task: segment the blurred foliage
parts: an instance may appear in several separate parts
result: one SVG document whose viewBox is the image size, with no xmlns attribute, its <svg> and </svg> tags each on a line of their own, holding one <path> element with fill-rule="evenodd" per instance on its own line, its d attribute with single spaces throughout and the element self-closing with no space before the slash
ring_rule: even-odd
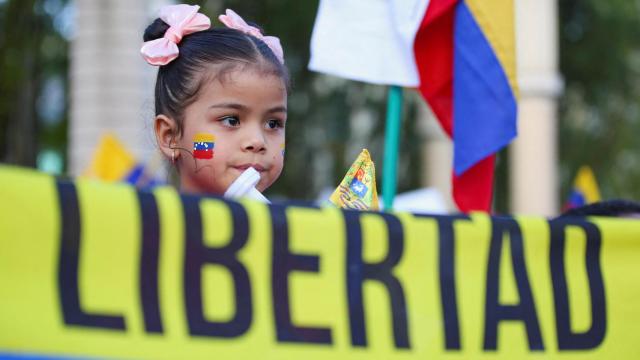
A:
<svg viewBox="0 0 640 360">
<path fill-rule="evenodd" d="M 51 149 L 63 154 L 66 146 L 66 105 L 60 106 L 62 110 L 57 119 L 52 119 L 38 110 L 44 86 L 53 78 L 61 79 L 60 83 L 66 89 L 66 77 L 68 62 L 68 42 L 55 27 L 56 14 L 69 2 L 65 0 L 12 0 L 0 2 L 0 161 L 29 166 L 35 166 L 38 152 L 44 149 Z"/>
<path fill-rule="evenodd" d="M 560 9 L 560 67 L 566 83 L 565 93 L 560 103 L 560 148 L 562 196 L 566 198 L 574 176 L 581 165 L 589 165 L 594 169 L 603 198 L 617 198 L 640 199 L 640 142 L 637 138 L 640 134 L 640 0 L 563 0 L 559 2 Z"/>
</svg>

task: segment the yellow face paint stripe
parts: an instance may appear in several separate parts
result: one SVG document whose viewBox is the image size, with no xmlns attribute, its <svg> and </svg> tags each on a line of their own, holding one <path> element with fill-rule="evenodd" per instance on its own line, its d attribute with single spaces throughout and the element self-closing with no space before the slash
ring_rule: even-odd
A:
<svg viewBox="0 0 640 360">
<path fill-rule="evenodd" d="M 211 134 L 205 133 L 199 133 L 195 135 L 194 134 L 193 140 L 194 144 L 196 142 L 215 142 L 215 136 Z"/>
</svg>

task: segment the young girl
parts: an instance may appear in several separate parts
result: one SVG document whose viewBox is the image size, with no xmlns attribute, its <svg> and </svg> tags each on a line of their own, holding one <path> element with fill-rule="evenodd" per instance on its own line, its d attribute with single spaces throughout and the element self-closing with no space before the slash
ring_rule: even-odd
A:
<svg viewBox="0 0 640 360">
<path fill-rule="evenodd" d="M 259 29 L 249 25 L 231 9 L 218 18 L 226 27 L 210 28 L 210 19 L 198 12 L 199 6 L 174 5 L 161 8 L 160 16 L 146 29 L 141 53 L 147 62 L 159 67 L 155 89 L 155 135 L 161 151 L 176 168 L 179 175 L 181 192 L 223 194 L 234 180 L 250 166 L 260 173 L 260 180 L 256 187 L 259 191 L 264 191 L 280 176 L 283 166 L 288 79 L 288 72 L 284 65 L 282 49 L 277 38 L 263 35 Z"/>
</svg>

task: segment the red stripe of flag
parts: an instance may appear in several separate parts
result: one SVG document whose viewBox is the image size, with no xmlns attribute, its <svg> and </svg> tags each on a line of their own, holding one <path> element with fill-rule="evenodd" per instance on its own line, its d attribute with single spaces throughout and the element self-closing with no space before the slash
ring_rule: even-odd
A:
<svg viewBox="0 0 640 360">
<path fill-rule="evenodd" d="M 428 103 L 446 133 L 453 139 L 453 86 L 454 64 L 454 29 L 457 0 L 431 0 L 416 36 L 414 44 L 414 52 L 420 78 L 420 92 Z M 490 211 L 493 192 L 493 184 L 495 156 L 491 155 L 476 164 L 458 176 L 452 173 L 452 187 L 454 200 L 461 211 L 466 212 L 477 210 Z"/>
</svg>

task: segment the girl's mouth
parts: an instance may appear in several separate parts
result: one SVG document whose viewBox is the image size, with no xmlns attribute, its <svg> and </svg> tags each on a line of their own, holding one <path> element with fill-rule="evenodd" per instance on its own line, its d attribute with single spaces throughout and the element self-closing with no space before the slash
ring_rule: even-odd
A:
<svg viewBox="0 0 640 360">
<path fill-rule="evenodd" d="M 255 170 L 259 172 L 263 172 L 267 170 L 262 166 L 258 164 L 246 163 L 248 164 L 245 164 L 234 166 L 233 167 L 239 170 L 243 171 L 249 168 L 250 167 L 254 168 Z"/>
</svg>

